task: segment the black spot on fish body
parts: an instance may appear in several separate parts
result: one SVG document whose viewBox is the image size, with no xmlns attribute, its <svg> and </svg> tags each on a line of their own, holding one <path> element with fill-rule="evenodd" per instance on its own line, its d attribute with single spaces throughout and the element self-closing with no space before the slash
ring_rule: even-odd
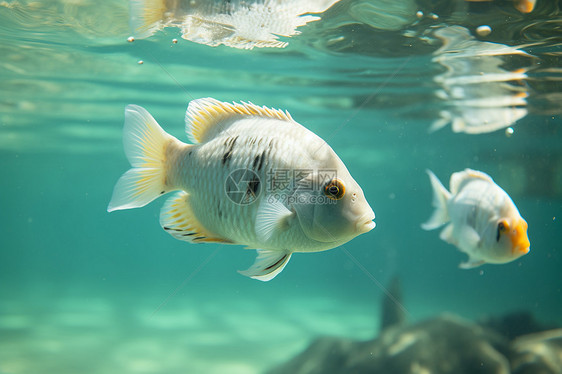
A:
<svg viewBox="0 0 562 374">
<path fill-rule="evenodd" d="M 197 234 L 195 233 L 186 233 L 181 236 L 191 236 Z"/>
<path fill-rule="evenodd" d="M 260 171 L 263 165 L 263 163 L 265 156 L 265 151 L 258 155 L 254 158 L 253 165 L 253 170 Z"/>
<path fill-rule="evenodd" d="M 207 239 L 205 238 L 207 237 L 201 236 L 193 238 L 194 241 L 197 240 Z"/>
<path fill-rule="evenodd" d="M 231 150 L 227 151 L 223 156 L 222 160 L 222 164 L 224 165 L 230 160 L 232 152 Z"/>
<path fill-rule="evenodd" d="M 220 202 L 217 202 L 217 208 L 216 206 L 218 218 L 221 219 L 223 215 L 223 212 L 222 211 Z"/>
<path fill-rule="evenodd" d="M 230 160 L 234 146 L 238 138 L 238 136 L 234 136 L 236 137 L 231 137 L 226 139 L 224 145 L 228 148 L 224 155 L 223 154 L 222 163 L 224 165 Z"/>
<path fill-rule="evenodd" d="M 254 176 L 248 183 L 246 194 L 247 196 L 251 196 L 256 197 L 259 190 L 260 182 L 259 178 L 256 177 L 258 176 Z"/>
<path fill-rule="evenodd" d="M 264 160 L 266 157 L 266 153 L 265 151 L 261 153 L 260 158 L 260 162 L 259 162 L 257 170 L 260 171 L 262 168 L 264 161 Z"/>
</svg>

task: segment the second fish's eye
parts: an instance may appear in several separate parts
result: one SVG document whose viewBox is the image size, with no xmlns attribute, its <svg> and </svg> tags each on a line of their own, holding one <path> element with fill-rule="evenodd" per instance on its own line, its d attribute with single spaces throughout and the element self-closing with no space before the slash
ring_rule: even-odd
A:
<svg viewBox="0 0 562 374">
<path fill-rule="evenodd" d="M 345 187 L 343 181 L 337 178 L 333 178 L 329 183 L 325 185 L 324 190 L 324 194 L 329 198 L 334 200 L 338 200 L 342 198 L 344 196 L 345 192 Z"/>
<path fill-rule="evenodd" d="M 508 224 L 505 220 L 500 220 L 497 226 L 497 233 L 496 240 L 499 241 L 501 234 L 502 233 L 508 230 L 509 225 Z"/>
</svg>

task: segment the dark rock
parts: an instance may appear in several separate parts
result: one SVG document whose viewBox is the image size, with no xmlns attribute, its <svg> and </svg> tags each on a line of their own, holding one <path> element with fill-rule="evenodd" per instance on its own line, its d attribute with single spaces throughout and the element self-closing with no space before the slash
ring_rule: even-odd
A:
<svg viewBox="0 0 562 374">
<path fill-rule="evenodd" d="M 402 325 L 406 320 L 404 307 L 402 305 L 402 290 L 400 278 L 396 276 L 393 277 L 386 290 L 381 303 L 381 312 L 380 331 L 382 331 L 389 327 L 393 326 Z"/>
<path fill-rule="evenodd" d="M 480 323 L 483 326 L 493 330 L 507 338 L 508 340 L 512 340 L 520 336 L 555 328 L 553 326 L 540 323 L 535 319 L 531 312 L 525 311 L 515 311 L 499 317 L 492 317 L 487 319 Z"/>
<path fill-rule="evenodd" d="M 318 339 L 309 348 L 289 362 L 271 371 L 270 374 L 328 374 L 333 373 L 378 374 L 510 374 L 509 363 L 505 356 L 509 351 L 509 344 L 503 337 L 472 323 L 453 316 L 443 316 L 408 326 L 397 326 L 386 329 L 377 340 L 362 342 L 356 342 L 331 338 Z"/>
<path fill-rule="evenodd" d="M 268 372 L 270 374 L 300 373 L 315 374 L 324 374 L 335 373 L 334 368 L 341 368 L 345 367 L 347 359 L 353 354 L 353 351 L 358 343 L 354 341 L 344 339 L 328 337 L 323 337 L 316 340 L 303 352 L 288 362 Z"/>
</svg>

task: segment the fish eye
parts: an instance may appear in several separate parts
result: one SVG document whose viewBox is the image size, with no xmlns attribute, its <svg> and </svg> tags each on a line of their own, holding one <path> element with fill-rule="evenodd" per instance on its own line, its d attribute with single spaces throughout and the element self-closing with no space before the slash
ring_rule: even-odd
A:
<svg viewBox="0 0 562 374">
<path fill-rule="evenodd" d="M 509 224 L 504 220 L 502 220 L 498 222 L 497 229 L 497 234 L 496 239 L 499 243 L 499 241 L 501 234 L 509 230 Z"/>
<path fill-rule="evenodd" d="M 325 185 L 324 190 L 324 194 L 329 198 L 334 200 L 338 200 L 342 198 L 345 194 L 345 187 L 343 181 L 337 178 L 333 178 L 329 183 Z"/>
</svg>

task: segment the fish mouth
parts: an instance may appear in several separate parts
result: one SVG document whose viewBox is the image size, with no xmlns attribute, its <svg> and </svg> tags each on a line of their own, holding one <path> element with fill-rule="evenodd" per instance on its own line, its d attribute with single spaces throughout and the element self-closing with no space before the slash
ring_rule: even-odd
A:
<svg viewBox="0 0 562 374">
<path fill-rule="evenodd" d="M 377 224 L 373 221 L 375 217 L 374 214 L 367 214 L 365 215 L 359 219 L 356 225 L 356 230 L 361 234 L 371 231 L 376 225 Z"/>
<path fill-rule="evenodd" d="M 528 238 L 527 231 L 528 226 L 525 220 L 521 219 L 515 226 L 514 231 L 511 236 L 512 246 L 512 254 L 517 256 L 521 256 L 529 253 L 530 249 L 530 242 Z"/>
<path fill-rule="evenodd" d="M 530 252 L 530 243 L 526 243 L 522 245 L 519 245 L 513 248 L 512 252 L 514 255 L 521 256 L 526 254 Z"/>
</svg>

